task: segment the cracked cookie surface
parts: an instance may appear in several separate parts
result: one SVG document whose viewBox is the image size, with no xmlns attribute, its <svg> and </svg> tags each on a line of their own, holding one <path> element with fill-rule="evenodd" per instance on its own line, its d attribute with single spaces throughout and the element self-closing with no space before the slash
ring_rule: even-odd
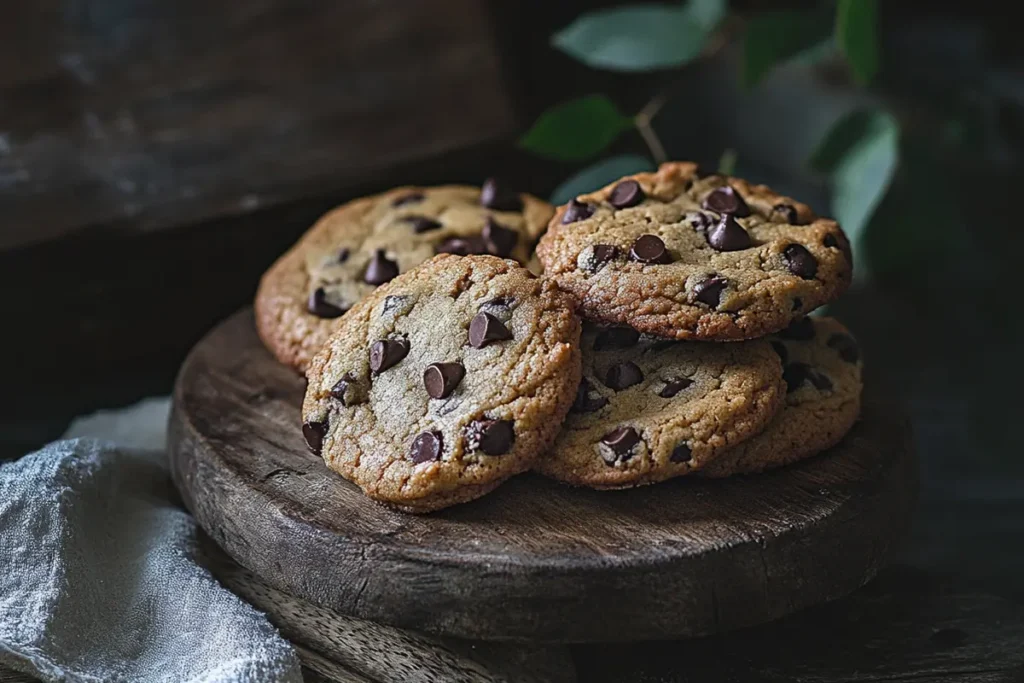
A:
<svg viewBox="0 0 1024 683">
<path fill-rule="evenodd" d="M 584 317 L 606 323 L 631 325 L 639 331 L 667 338 L 725 341 L 756 338 L 785 328 L 789 322 L 840 296 L 852 278 L 852 262 L 848 240 L 835 221 L 816 217 L 808 206 L 741 179 L 719 175 L 699 177 L 695 163 L 663 163 L 657 172 L 632 175 L 558 208 L 536 250 L 546 275 L 577 296 Z"/>
<path fill-rule="evenodd" d="M 785 406 L 763 432 L 731 449 L 702 471 L 702 475 L 717 477 L 759 472 L 792 463 L 812 456 L 838 443 L 859 417 L 862 388 L 862 359 L 855 339 L 843 325 L 834 319 L 812 316 L 797 321 L 770 340 L 784 364 L 784 376 L 787 386 Z"/>
<path fill-rule="evenodd" d="M 702 469 L 731 447 L 763 430 L 781 407 L 785 394 L 782 366 L 770 344 L 763 340 L 725 344 L 654 340 L 626 327 L 598 327 L 588 325 L 582 337 L 583 376 L 572 408 L 551 451 L 535 464 L 536 471 L 571 484 L 599 488 L 621 488 L 653 483 Z"/>
<path fill-rule="evenodd" d="M 410 512 L 426 512 L 481 496 L 511 476 L 527 469 L 551 444 L 573 400 L 580 378 L 580 324 L 572 297 L 509 260 L 492 257 L 440 255 L 396 278 L 351 308 L 310 366 L 303 410 L 303 431 L 310 449 L 320 453 L 329 467 L 362 488 L 368 496 Z"/>
<path fill-rule="evenodd" d="M 552 215 L 553 207 L 529 195 L 514 192 L 491 179 L 481 188 L 465 186 L 402 187 L 374 196 L 354 200 L 327 213 L 263 275 L 255 301 L 257 329 L 262 340 L 280 361 L 302 371 L 332 331 L 337 318 L 382 284 L 442 252 L 462 254 L 491 254 L 527 263 L 531 249 Z"/>
</svg>

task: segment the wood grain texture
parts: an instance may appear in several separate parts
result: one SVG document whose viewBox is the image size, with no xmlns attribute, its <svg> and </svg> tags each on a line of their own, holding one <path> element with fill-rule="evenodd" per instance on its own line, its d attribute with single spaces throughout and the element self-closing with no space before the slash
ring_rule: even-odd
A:
<svg viewBox="0 0 1024 683">
<path fill-rule="evenodd" d="M 0 250 L 117 223 L 139 233 L 218 215 L 248 213 L 254 208 L 337 188 L 395 165 L 510 136 L 520 124 L 508 93 L 487 5 L 477 0 L 414 0 L 326 2 L 311 0 L 180 0 L 176 2 L 41 0 L 30 3 L 4 3 L 0 11 L 0 201 L 5 217 Z"/>
<path fill-rule="evenodd" d="M 242 311 L 215 329 L 193 350 L 177 378 L 168 444 L 175 481 L 199 522 L 233 558 L 276 588 L 337 612 L 402 627 L 462 637 L 560 642 L 623 641 L 703 635 L 761 623 L 849 593 L 874 575 L 906 532 L 916 493 L 916 466 L 902 421 L 877 408 L 868 408 L 862 421 L 837 449 L 798 466 L 756 477 L 710 481 L 680 480 L 632 491 L 600 492 L 573 489 L 530 475 L 518 477 L 479 501 L 417 518 L 373 504 L 306 450 L 299 429 L 299 406 L 305 382 L 271 358 L 255 338 L 250 311 Z"/>
<path fill-rule="evenodd" d="M 569 653 L 564 647 L 475 642 L 429 636 L 338 614 L 277 590 L 232 560 L 207 537 L 202 547 L 204 563 L 225 586 L 265 613 L 286 638 L 295 644 L 304 665 L 333 680 L 375 683 L 432 683 L 439 680 L 448 683 L 572 683 L 577 679 Z"/>
</svg>

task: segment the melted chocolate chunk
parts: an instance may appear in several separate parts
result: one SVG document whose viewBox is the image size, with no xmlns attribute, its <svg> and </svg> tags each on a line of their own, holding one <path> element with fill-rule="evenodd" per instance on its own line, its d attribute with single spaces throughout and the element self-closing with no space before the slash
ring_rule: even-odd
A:
<svg viewBox="0 0 1024 683">
<path fill-rule="evenodd" d="M 640 443 L 641 438 L 638 432 L 632 427 L 620 427 L 602 437 L 601 442 L 610 449 L 611 455 L 603 454 L 603 458 L 608 465 L 612 465 L 618 460 L 625 461 L 632 457 L 634 448 Z"/>
<path fill-rule="evenodd" d="M 466 439 L 468 448 L 471 452 L 480 451 L 488 455 L 496 456 L 507 453 L 513 445 L 515 436 L 512 421 L 502 420 L 480 419 L 475 421 L 468 426 L 466 432 Z"/>
</svg>

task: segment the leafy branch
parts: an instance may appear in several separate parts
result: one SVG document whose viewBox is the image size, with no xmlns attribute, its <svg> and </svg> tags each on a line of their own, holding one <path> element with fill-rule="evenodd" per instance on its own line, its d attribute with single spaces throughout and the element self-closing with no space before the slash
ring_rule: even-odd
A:
<svg viewBox="0 0 1024 683">
<path fill-rule="evenodd" d="M 811 63 L 841 55 L 855 83 L 867 86 L 879 71 L 878 0 L 835 0 L 804 11 L 772 11 L 727 21 L 727 0 L 691 0 L 680 3 L 652 3 L 609 8 L 586 13 L 552 36 L 551 45 L 592 68 L 620 72 L 639 72 L 681 69 L 728 43 L 726 27 L 743 26 L 739 81 L 745 87 L 753 87 L 780 65 L 797 59 Z M 636 130 L 651 158 L 632 154 L 606 158 L 579 171 L 556 189 L 551 201 L 562 203 L 626 174 L 650 169 L 669 157 L 653 126 L 655 118 L 670 99 L 670 88 L 656 94 L 634 115 L 624 113 L 606 95 L 594 94 L 558 104 L 542 114 L 520 140 L 521 147 L 546 158 L 571 163 L 591 162 L 627 133 Z M 899 124 L 893 116 L 881 109 L 855 112 L 837 121 L 814 153 L 810 166 L 829 180 L 832 190 L 832 211 L 856 244 L 889 187 L 899 162 Z M 735 168 L 737 152 L 727 148 L 718 165 L 722 172 Z"/>
</svg>

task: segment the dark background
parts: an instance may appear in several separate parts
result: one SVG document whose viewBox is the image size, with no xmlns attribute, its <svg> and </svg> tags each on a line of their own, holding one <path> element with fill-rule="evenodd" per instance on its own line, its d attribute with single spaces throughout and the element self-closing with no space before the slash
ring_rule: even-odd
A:
<svg viewBox="0 0 1024 683">
<path fill-rule="evenodd" d="M 1024 141 L 1024 65 L 1017 27 L 992 3 L 885 2 L 882 8 L 883 61 L 880 76 L 869 90 L 854 88 L 827 68 L 785 67 L 749 93 L 739 89 L 735 43 L 678 73 L 633 75 L 592 71 L 549 47 L 548 36 L 590 7 L 623 3 L 447 0 L 315 2 L 299 0 L 39 0 L 0 6 L 0 319 L 3 366 L 0 399 L 0 459 L 18 456 L 60 435 L 72 416 L 168 392 L 187 350 L 217 321 L 251 301 L 259 276 L 323 211 L 347 199 L 401 183 L 478 182 L 496 172 L 523 190 L 545 196 L 576 167 L 542 160 L 514 146 L 517 138 L 550 104 L 591 92 L 606 92 L 626 111 L 635 111 L 670 80 L 675 94 L 655 125 L 671 155 L 714 167 L 726 148 L 738 151 L 738 172 L 828 211 L 828 190 L 804 162 L 834 112 L 858 101 L 882 101 L 900 113 L 907 135 L 905 164 L 870 229 L 866 258 L 875 274 L 832 308 L 864 342 L 868 391 L 900 398 L 912 420 L 922 461 L 922 511 L 907 562 L 993 586 L 1000 594 L 1024 601 L 1024 457 L 1019 420 L 1024 372 L 1019 356 L 1024 328 L 1017 298 L 1024 232 L 1017 223 Z M 732 2 L 736 15 L 805 2 Z M 958 121 L 959 145 L 937 144 L 951 117 Z M 645 152 L 635 133 L 616 142 L 615 151 Z"/>
</svg>

